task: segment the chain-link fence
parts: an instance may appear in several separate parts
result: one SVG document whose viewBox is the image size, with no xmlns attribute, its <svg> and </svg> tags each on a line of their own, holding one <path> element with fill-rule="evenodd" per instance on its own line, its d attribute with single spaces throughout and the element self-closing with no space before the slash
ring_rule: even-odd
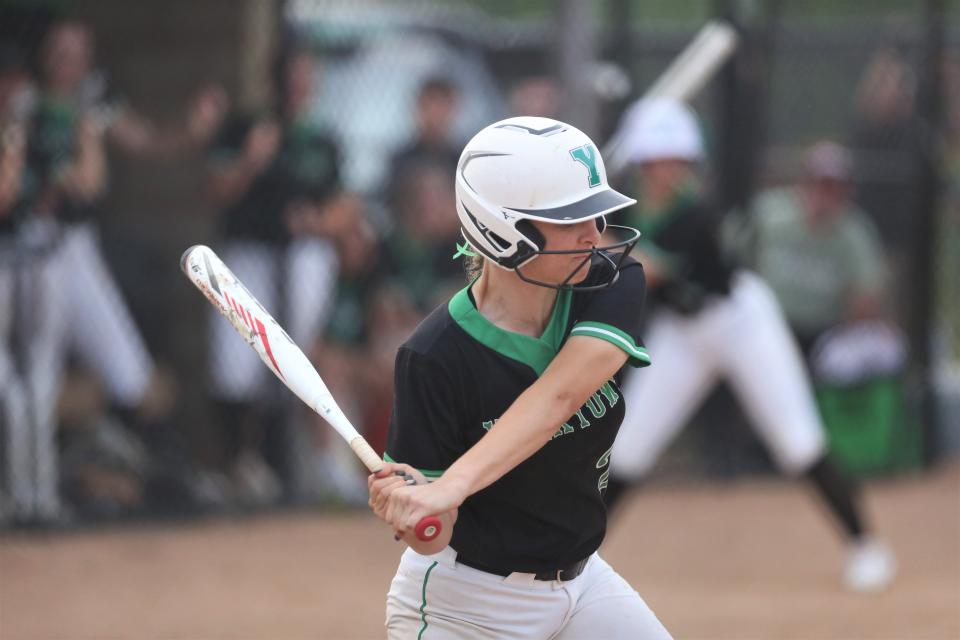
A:
<svg viewBox="0 0 960 640">
<path fill-rule="evenodd" d="M 854 386 L 821 384 L 819 401 L 835 445 L 855 472 L 892 471 L 959 447 L 957 361 L 960 356 L 958 155 L 960 81 L 956 3 L 864 3 L 638 2 L 346 2 L 318 0 L 152 3 L 5 0 L 0 3 L 0 117 L 4 130 L 0 175 L 0 387 L 3 391 L 3 519 L 18 522 L 242 509 L 277 504 L 365 504 L 365 481 L 349 451 L 281 385 L 177 272 L 179 253 L 193 243 L 210 243 L 312 358 L 347 414 L 380 452 L 384 447 L 392 397 L 393 356 L 398 345 L 427 313 L 465 283 L 461 263 L 452 260 L 459 237 L 451 178 L 463 143 L 484 124 L 515 114 L 571 118 L 604 146 L 628 104 L 639 97 L 711 18 L 726 17 L 739 31 L 741 44 L 732 61 L 690 100 L 702 122 L 708 153 L 703 180 L 735 228 L 749 226 L 766 197 L 813 187 L 810 177 L 853 185 L 847 206 L 878 245 L 888 279 L 862 318 L 881 319 L 907 333 L 909 363 Z M 664 466 L 683 474 L 769 469 L 769 463 L 728 396 L 711 397 Z M 848 146 L 853 164 L 810 163 L 809 146 L 825 138 Z M 920 258 L 936 254 L 933 269 Z"/>
</svg>

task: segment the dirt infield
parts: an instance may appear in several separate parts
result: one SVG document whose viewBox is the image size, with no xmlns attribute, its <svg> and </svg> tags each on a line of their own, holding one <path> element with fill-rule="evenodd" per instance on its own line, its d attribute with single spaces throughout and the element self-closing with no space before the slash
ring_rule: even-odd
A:
<svg viewBox="0 0 960 640">
<path fill-rule="evenodd" d="M 712 487 L 653 488 L 634 498 L 614 525 L 601 553 L 634 585 L 677 638 L 960 639 L 960 464 L 927 475 L 878 483 L 868 487 L 868 503 L 877 521 L 900 555 L 901 575 L 893 589 L 879 596 L 857 596 L 840 588 L 841 549 L 809 496 L 800 486 L 775 479 Z M 159 529 L 116 530 L 29 538 L 21 535 L 0 538 L 0 636 L 1 640 L 170 639 L 249 639 L 254 640 L 382 638 L 384 596 L 401 549 L 387 530 L 365 514 L 331 516 L 313 514 L 202 523 Z"/>
</svg>

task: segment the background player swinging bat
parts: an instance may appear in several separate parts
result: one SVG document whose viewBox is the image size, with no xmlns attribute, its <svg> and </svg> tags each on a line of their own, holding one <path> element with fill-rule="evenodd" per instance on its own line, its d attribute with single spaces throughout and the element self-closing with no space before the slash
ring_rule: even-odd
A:
<svg viewBox="0 0 960 640">
<path fill-rule="evenodd" d="M 306 356 L 274 319 L 210 248 L 203 245 L 195 245 L 186 250 L 181 259 L 181 268 L 187 277 L 230 322 L 236 330 L 256 352 L 264 363 L 287 387 L 337 431 L 369 470 L 373 472 L 381 468 L 384 462 L 356 430 L 337 404 L 319 374 Z M 422 541 L 434 540 L 440 532 L 442 525 L 438 518 L 431 516 L 422 519 L 415 528 L 415 535 Z"/>
</svg>

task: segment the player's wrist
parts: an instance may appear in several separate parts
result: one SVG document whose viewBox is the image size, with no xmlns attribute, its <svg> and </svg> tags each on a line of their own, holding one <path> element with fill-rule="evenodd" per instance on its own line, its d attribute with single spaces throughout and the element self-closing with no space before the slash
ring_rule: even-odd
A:
<svg viewBox="0 0 960 640">
<path fill-rule="evenodd" d="M 439 483 L 443 485 L 449 493 L 456 497 L 456 506 L 459 507 L 463 502 L 473 491 L 473 484 L 469 475 L 458 469 L 451 467 L 437 480 L 433 483 Z"/>
</svg>

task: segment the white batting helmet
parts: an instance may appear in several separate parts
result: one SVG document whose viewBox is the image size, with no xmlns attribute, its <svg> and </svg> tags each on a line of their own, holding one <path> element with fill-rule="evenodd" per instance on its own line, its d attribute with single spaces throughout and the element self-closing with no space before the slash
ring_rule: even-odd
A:
<svg viewBox="0 0 960 640">
<path fill-rule="evenodd" d="M 665 159 L 680 159 L 690 161 L 698 161 L 704 158 L 703 141 L 695 112 L 685 103 L 667 98 L 643 99 L 626 114 L 625 152 L 630 162 L 639 163 Z"/>
<path fill-rule="evenodd" d="M 610 188 L 601 156 L 596 146 L 588 136 L 571 125 L 547 118 L 533 117 L 514 117 L 489 125 L 474 136 L 463 149 L 457 169 L 455 187 L 457 199 L 456 205 L 464 236 L 475 249 L 499 266 L 515 270 L 541 253 L 547 253 L 542 235 L 529 221 L 534 220 L 557 224 L 571 224 L 595 218 L 602 230 L 604 215 L 631 205 L 636 201 Z M 588 254 L 628 244 L 620 244 L 583 251 Z"/>
</svg>

